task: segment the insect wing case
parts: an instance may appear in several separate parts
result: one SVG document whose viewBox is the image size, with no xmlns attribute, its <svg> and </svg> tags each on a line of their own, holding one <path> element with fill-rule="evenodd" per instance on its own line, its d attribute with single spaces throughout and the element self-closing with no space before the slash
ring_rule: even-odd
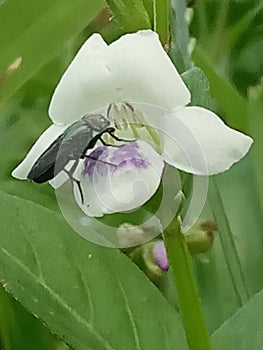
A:
<svg viewBox="0 0 263 350">
<path fill-rule="evenodd" d="M 54 176 L 54 172 L 56 159 L 63 139 L 63 134 L 62 134 L 47 148 L 37 160 L 32 167 L 28 175 L 27 174 L 27 178 L 37 183 L 43 183 L 47 181 L 52 179 Z"/>
<path fill-rule="evenodd" d="M 86 115 L 81 119 L 71 125 L 45 150 L 35 163 L 29 173 L 27 178 L 37 183 L 43 183 L 52 179 L 65 168 L 69 161 L 73 160 L 78 161 L 88 149 L 93 147 L 100 137 L 95 137 L 93 134 L 100 131 L 99 135 L 101 135 L 105 129 L 109 126 L 109 121 L 101 115 Z"/>
</svg>

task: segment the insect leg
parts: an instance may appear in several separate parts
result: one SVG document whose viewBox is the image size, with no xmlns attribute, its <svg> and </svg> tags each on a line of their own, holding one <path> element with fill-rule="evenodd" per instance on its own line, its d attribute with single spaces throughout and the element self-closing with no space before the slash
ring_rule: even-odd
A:
<svg viewBox="0 0 263 350">
<path fill-rule="evenodd" d="M 115 132 L 115 128 L 111 127 L 108 128 L 102 132 L 96 135 L 96 143 L 99 140 L 104 146 L 119 147 L 122 145 L 113 145 L 108 143 L 103 140 L 102 136 L 107 133 L 108 134 L 111 136 L 113 135 L 111 134 Z M 121 140 L 120 138 L 119 140 Z"/>
<path fill-rule="evenodd" d="M 78 165 L 78 160 L 77 160 L 70 169 L 71 170 L 68 170 L 64 168 L 63 171 L 67 174 L 73 184 L 74 181 L 77 185 L 81 198 L 81 204 L 84 204 L 84 197 L 80 182 L 80 181 L 76 179 L 73 175 Z"/>
<path fill-rule="evenodd" d="M 101 143 L 105 146 L 118 147 L 120 146 L 116 145 L 108 144 L 108 143 L 104 141 L 102 137 L 99 138 L 99 139 Z"/>
<path fill-rule="evenodd" d="M 117 147 L 117 148 L 123 146 L 121 145 L 111 144 L 106 142 L 101 138 L 99 139 L 104 146 Z"/>
<path fill-rule="evenodd" d="M 112 127 L 112 130 L 108 130 L 107 132 L 111 137 L 117 141 L 128 142 L 133 142 L 136 140 L 130 140 L 124 139 L 117 137 L 114 133 L 115 131 Z"/>
<path fill-rule="evenodd" d="M 106 144 L 102 137 L 104 133 L 108 133 L 110 131 L 114 131 L 115 129 L 111 127 L 106 129 L 94 136 L 92 140 L 91 140 L 83 151 L 83 152 L 80 157 L 82 159 L 84 158 L 86 153 L 88 149 L 93 149 L 91 148 L 95 147 L 96 143 L 100 140 L 104 146 L 105 145 L 109 146 L 111 145 Z"/>
</svg>

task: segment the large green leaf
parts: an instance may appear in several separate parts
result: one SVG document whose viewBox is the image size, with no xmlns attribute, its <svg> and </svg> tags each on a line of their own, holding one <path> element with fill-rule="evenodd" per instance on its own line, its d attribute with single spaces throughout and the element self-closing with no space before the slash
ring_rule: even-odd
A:
<svg viewBox="0 0 263 350">
<path fill-rule="evenodd" d="M 92 349 L 96 350 L 105 349 L 141 349 L 145 350 L 164 349 L 174 349 L 183 350 L 187 348 L 182 327 L 177 313 L 167 302 L 160 293 L 127 257 L 117 250 L 109 249 L 94 245 L 81 238 L 68 227 L 60 215 L 35 203 L 1 192 L 0 209 L 1 241 L 0 254 L 0 279 L 8 290 L 28 309 L 44 321 L 52 331 L 57 334 L 75 349 Z"/>
<path fill-rule="evenodd" d="M 262 311 L 263 307 L 263 290 L 262 290 L 257 294 L 245 305 L 240 309 L 216 331 L 212 336 L 212 341 L 214 346 L 214 350 L 246 350 L 250 349 L 257 350 L 262 350 L 263 342 L 263 315 Z"/>
<path fill-rule="evenodd" d="M 29 107 L 31 108 L 25 108 L 20 100 L 15 100 L 3 114 L 0 119 L 0 149 L 5 150 L 1 154 L 0 185 L 0 190 L 40 203 L 53 209 L 57 207 L 55 200 L 54 190 L 47 184 L 43 184 L 42 186 L 38 186 L 35 184 L 28 181 L 22 181 L 11 178 L 11 172 L 24 158 L 38 137 L 50 123 L 50 122 L 47 116 L 47 102 L 42 99 L 40 103 L 39 99 Z"/>
<path fill-rule="evenodd" d="M 195 257 L 195 261 L 197 265 L 198 283 L 199 284 L 200 296 L 203 302 L 204 310 L 210 331 L 214 331 L 233 314 L 238 310 L 239 306 L 238 302 L 229 273 L 229 269 L 226 264 L 225 256 L 231 253 L 229 244 L 225 244 L 221 245 L 220 234 L 227 235 L 233 233 L 232 238 L 238 252 L 246 285 L 250 296 L 254 294 L 263 288 L 262 269 L 263 253 L 262 218 L 253 171 L 253 166 L 250 155 L 234 166 L 227 172 L 216 176 L 217 183 L 223 203 L 223 207 L 210 192 L 211 200 L 211 208 L 207 205 L 205 210 L 202 215 L 203 219 L 217 220 L 217 224 L 220 232 L 215 234 L 215 240 L 212 250 L 204 257 Z M 239 284 L 240 273 L 235 277 L 235 285 Z M 232 271 L 237 267 L 237 260 L 231 267 Z M 238 288 L 238 294 L 242 293 L 243 289 Z M 212 207 L 216 218 L 211 214 Z M 227 214 L 227 221 L 223 218 Z M 225 243 L 225 238 L 229 239 L 231 237 L 223 237 Z"/>
<path fill-rule="evenodd" d="M 7 293 L 0 286 L 0 338 L 1 344 L 5 350 L 26 350 L 30 349 L 45 350 L 57 350 L 58 340 L 42 325 L 40 321 L 35 318 L 29 313 Z"/>
<path fill-rule="evenodd" d="M 257 191 L 261 204 L 261 210 L 263 215 L 263 188 L 262 184 L 263 174 L 262 151 L 263 141 L 262 137 L 263 119 L 263 79 L 258 86 L 254 87 L 249 90 L 249 131 L 254 140 L 254 144 L 252 150 L 253 164 L 255 172 L 257 183 Z"/>
<path fill-rule="evenodd" d="M 37 70 L 49 61 L 52 57 L 56 55 L 66 41 L 81 31 L 105 4 L 103 0 L 90 1 L 82 0 L 76 0 L 73 2 L 70 0 L 29 0 L 25 1 L 15 0 L 8 0 L 0 3 L 0 20 L 2 31 L 0 38 L 1 55 L 0 56 L 0 71 L 4 71 L 17 57 L 22 57 L 22 63 L 20 68 L 8 78 L 5 84 L 1 88 L 0 95 L 1 99 L 5 99 L 9 97 L 37 72 Z"/>
<path fill-rule="evenodd" d="M 225 260 L 232 280 L 233 286 L 238 303 L 241 307 L 249 298 L 249 293 L 246 281 L 244 276 L 243 269 L 238 252 L 236 244 L 231 228 L 230 223 L 225 210 L 223 201 L 219 191 L 217 183 L 215 178 L 212 178 L 210 183 L 209 198 L 211 209 L 216 222 L 219 233 L 220 238 L 222 247 L 224 247 Z"/>
</svg>

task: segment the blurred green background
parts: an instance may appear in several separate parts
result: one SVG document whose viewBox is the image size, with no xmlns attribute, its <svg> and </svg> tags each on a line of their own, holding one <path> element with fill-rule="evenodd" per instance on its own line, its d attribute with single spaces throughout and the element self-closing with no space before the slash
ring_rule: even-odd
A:
<svg viewBox="0 0 263 350">
<path fill-rule="evenodd" d="M 262 267 L 263 263 L 263 165 L 262 161 L 263 137 L 263 2 L 259 0 L 197 0 L 189 1 L 186 13 L 191 46 L 191 60 L 184 51 L 187 35 L 180 26 L 179 15 L 178 1 L 172 1 L 171 15 L 170 28 L 173 42 L 170 54 L 178 69 L 182 73 L 192 67 L 192 62 L 204 72 L 209 82 L 212 99 L 209 104 L 225 120 L 228 125 L 253 137 L 255 142 L 251 151 L 244 160 L 225 173 L 217 176 L 212 181 L 208 201 L 201 218 L 215 220 L 221 234 L 216 234 L 213 249 L 207 253 L 193 258 L 195 270 L 205 315 L 210 332 L 215 334 L 215 349 L 242 349 L 224 343 L 225 336 L 220 338 L 221 326 L 225 321 L 229 322 L 229 330 L 240 326 L 239 320 L 233 321 L 230 317 L 257 293 L 263 289 Z M 59 212 L 53 191 L 48 185 L 38 186 L 31 183 L 16 181 L 10 177 L 11 171 L 23 158 L 36 139 L 50 123 L 47 112 L 49 101 L 61 75 L 85 39 L 93 32 L 101 32 L 109 43 L 124 32 L 105 9 L 106 4 L 102 0 L 92 1 L 32 1 L 7 0 L 0 2 L 0 76 L 17 57 L 22 57 L 22 66 L 5 80 L 0 80 L 0 144 L 1 154 L 0 191 L 39 203 L 55 212 Z M 27 311 L 2 288 L 0 292 L 0 348 L 5 350 L 44 349 L 65 349 L 66 345 L 60 341 L 34 316 Z M 201 71 L 195 69 L 188 85 L 199 104 L 207 105 L 207 83 Z M 158 286 L 173 307 L 177 308 L 177 302 L 169 271 L 158 281 Z M 254 342 L 248 343 L 254 332 L 249 325 L 258 320 L 244 316 L 243 330 L 248 333 L 245 349 L 263 349 L 263 332 Z M 151 0 L 143 0 L 151 18 Z M 254 315 L 263 307 L 262 302 L 254 308 Z M 236 339 L 231 339 L 232 344 L 238 344 Z M 201 103 L 200 88 L 204 95 Z"/>
</svg>

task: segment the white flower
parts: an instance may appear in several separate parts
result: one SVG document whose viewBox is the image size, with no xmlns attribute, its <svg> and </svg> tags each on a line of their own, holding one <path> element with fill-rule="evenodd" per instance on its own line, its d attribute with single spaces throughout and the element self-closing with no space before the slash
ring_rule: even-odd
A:
<svg viewBox="0 0 263 350">
<path fill-rule="evenodd" d="M 75 185 L 74 189 L 75 196 L 83 211 L 89 216 L 100 216 L 107 213 L 126 211 L 132 210 L 144 204 L 156 191 L 159 185 L 164 165 L 163 161 L 156 151 L 147 143 L 141 141 L 130 142 L 120 147 L 99 146 L 91 153 L 92 159 L 87 158 L 84 165 L 84 169 L 79 176 L 83 189 L 83 193 L 85 200 L 83 206 L 81 203 L 80 193 Z"/>
<path fill-rule="evenodd" d="M 126 144 L 122 147 L 99 146 L 90 154 L 91 158 L 81 162 L 75 175 L 80 182 L 85 203 L 82 202 L 78 187 L 74 186 L 75 197 L 80 207 L 88 216 L 100 216 L 106 213 L 131 210 L 142 205 L 154 194 L 159 185 L 163 167 L 165 162 L 181 170 L 198 175 L 210 175 L 222 172 L 230 168 L 232 164 L 240 160 L 248 151 L 253 142 L 251 138 L 226 126 L 213 112 L 200 107 L 186 107 L 190 100 L 190 93 L 168 56 L 163 49 L 156 33 L 148 30 L 125 35 L 108 46 L 99 34 L 92 35 L 82 47 L 64 74 L 55 91 L 50 104 L 49 113 L 53 123 L 39 138 L 24 160 L 12 173 L 15 178 L 26 179 L 31 167 L 40 156 L 65 129 L 84 115 L 98 111 L 111 119 L 121 130 L 116 130 L 116 135 L 135 139 L 138 135 L 148 143 L 141 141 Z M 58 188 L 68 177 L 61 173 L 51 184 Z M 132 135 L 126 130 L 127 122 L 131 122 Z M 111 110 L 106 111 L 110 104 Z M 149 146 L 149 141 L 154 147 Z M 145 126 L 140 128 L 140 124 Z"/>
</svg>

